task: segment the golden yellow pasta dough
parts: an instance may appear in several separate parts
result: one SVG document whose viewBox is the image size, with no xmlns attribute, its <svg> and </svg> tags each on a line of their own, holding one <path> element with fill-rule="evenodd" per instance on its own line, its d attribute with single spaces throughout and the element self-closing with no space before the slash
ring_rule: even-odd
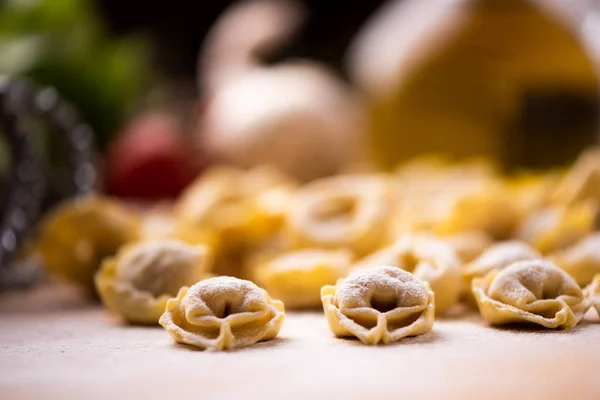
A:
<svg viewBox="0 0 600 400">
<path fill-rule="evenodd" d="M 293 182 L 277 170 L 267 166 L 261 166 L 245 172 L 232 167 L 215 167 L 204 174 L 185 191 L 175 205 L 175 214 L 178 219 L 201 226 L 214 231 L 224 236 L 226 241 L 254 242 L 271 233 L 281 225 L 288 199 L 294 186 Z"/>
<path fill-rule="evenodd" d="M 397 267 L 411 273 L 418 278 L 429 283 L 436 297 L 436 311 L 443 314 L 457 302 L 461 287 L 460 263 L 453 249 L 442 240 L 434 236 L 426 234 L 417 234 L 415 235 L 406 235 L 400 238 L 392 245 L 370 255 L 356 263 L 352 269 L 359 270 L 383 265 Z"/>
<path fill-rule="evenodd" d="M 381 176 L 346 175 L 321 179 L 308 184 L 299 190 L 292 199 L 286 218 L 288 230 L 296 247 L 318 247 L 331 249 L 349 248 L 359 255 L 367 254 L 380 246 L 385 237 L 390 208 L 388 179 Z"/>
<path fill-rule="evenodd" d="M 594 231 L 598 214 L 598 207 L 596 203 L 584 202 L 568 206 L 554 206 L 545 208 L 531 215 L 522 222 L 516 231 L 515 236 L 519 239 L 525 241 L 544 254 L 572 245 Z"/>
<path fill-rule="evenodd" d="M 591 283 L 587 286 L 585 290 L 585 294 L 591 302 L 597 313 L 600 317 L 600 274 L 596 274 L 593 279 Z"/>
<path fill-rule="evenodd" d="M 321 292 L 323 307 L 331 331 L 338 337 L 355 337 L 365 344 L 371 345 L 394 342 L 408 336 L 415 336 L 431 331 L 433 325 L 435 308 L 434 295 L 429 286 L 409 273 L 398 268 L 381 266 L 355 272 L 347 278 L 339 280 L 336 286 L 324 286 Z"/>
<path fill-rule="evenodd" d="M 585 238 L 572 246 L 551 254 L 549 257 L 555 264 L 564 270 L 575 279 L 580 286 L 586 286 L 591 282 L 595 275 L 600 273 L 600 233 L 596 233 Z"/>
<path fill-rule="evenodd" d="M 573 278 L 565 272 L 550 262 L 541 260 L 517 261 L 502 270 L 494 270 L 484 277 L 474 279 L 472 289 L 481 314 L 490 324 L 531 323 L 540 325 L 547 328 L 560 328 L 569 329 L 574 327 L 583 317 L 591 304 Z"/>
<path fill-rule="evenodd" d="M 571 204 L 584 201 L 592 201 L 600 204 L 600 148 L 592 148 L 582 153 L 576 162 L 556 187 L 551 197 L 551 201 L 556 204 Z"/>
<path fill-rule="evenodd" d="M 519 223 L 530 215 L 548 206 L 551 197 L 561 176 L 558 172 L 538 173 L 531 173 L 523 172 L 518 175 L 506 179 L 506 184 L 518 215 L 518 221 Z"/>
<path fill-rule="evenodd" d="M 189 288 L 182 288 L 176 298 L 170 299 L 167 304 L 166 309 L 159 322 L 177 342 L 210 350 L 225 350 L 250 346 L 260 341 L 272 339 L 279 333 L 284 320 L 284 304 L 280 301 L 271 299 L 267 292 L 251 282 L 231 277 L 222 276 L 204 280 Z"/>
<path fill-rule="evenodd" d="M 320 291 L 322 286 L 335 284 L 338 279 L 347 275 L 353 255 L 348 251 L 338 250 L 303 249 L 297 251 L 286 253 L 269 260 L 258 266 L 255 272 L 255 280 L 272 295 L 283 301 L 287 308 L 311 308 L 320 307 L 321 303 Z"/>
<path fill-rule="evenodd" d="M 139 235 L 139 219 L 136 213 L 117 202 L 107 198 L 96 195 L 92 195 L 62 202 L 58 207 L 49 212 L 42 222 L 38 245 L 44 263 L 50 271 L 93 290 L 94 286 L 94 275 L 101 262 L 105 257 L 114 255 L 119 247 L 126 243 L 137 239 Z"/>
<path fill-rule="evenodd" d="M 543 256 L 536 250 L 527 244 L 517 240 L 509 240 L 511 241 L 500 242 L 493 245 L 487 249 L 477 258 L 470 263 L 464 266 L 462 273 L 465 281 L 470 291 L 471 281 L 477 277 L 483 277 L 491 271 L 496 269 L 501 270 L 518 261 L 541 259 Z"/>
<path fill-rule="evenodd" d="M 472 171 L 459 165 L 442 172 L 420 176 L 413 171 L 410 177 L 405 176 L 399 180 L 397 190 L 399 198 L 392 225 L 392 236 L 417 231 L 430 231 L 440 235 L 446 236 L 469 231 L 484 231 L 497 238 L 502 238 L 508 236 L 516 221 L 517 214 L 508 192 L 502 181 L 486 172 L 486 169 L 476 169 Z"/>
<path fill-rule="evenodd" d="M 271 236 L 281 228 L 284 220 L 284 214 L 289 202 L 289 198 L 295 189 L 295 184 L 286 176 L 277 170 L 267 166 L 263 166 L 244 171 L 231 167 L 215 167 L 204 174 L 185 191 L 175 205 L 175 216 L 177 220 L 177 236 L 185 240 L 197 232 L 207 232 L 214 235 L 215 255 L 215 273 L 239 275 L 246 249 L 256 245 Z"/>
<path fill-rule="evenodd" d="M 191 285 L 207 277 L 207 272 L 210 262 L 210 255 L 207 246 L 193 246 L 171 239 L 161 239 L 129 244 L 120 249 L 116 257 L 105 260 L 96 276 L 96 286 L 103 302 L 108 308 L 122 316 L 129 322 L 144 324 L 156 324 L 164 311 L 168 299 L 176 295 L 181 287 Z"/>
<path fill-rule="evenodd" d="M 484 252 L 488 247 L 492 245 L 493 241 L 492 237 L 484 231 L 470 231 L 456 234 L 442 238 L 446 243 L 452 247 L 458 257 L 462 265 L 472 261 Z"/>
</svg>

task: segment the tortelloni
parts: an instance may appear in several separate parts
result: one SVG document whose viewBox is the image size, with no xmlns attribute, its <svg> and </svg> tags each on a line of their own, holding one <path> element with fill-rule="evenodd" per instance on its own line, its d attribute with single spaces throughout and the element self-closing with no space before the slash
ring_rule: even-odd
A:
<svg viewBox="0 0 600 400">
<path fill-rule="evenodd" d="M 224 350 L 249 346 L 261 341 L 273 339 L 279 332 L 284 320 L 284 304 L 280 301 L 271 299 L 268 293 L 252 282 L 231 277 L 220 276 L 202 281 L 189 288 L 182 288 L 176 297 L 168 301 L 166 309 L 159 322 L 177 342 L 210 350 Z"/>
<path fill-rule="evenodd" d="M 295 184 L 287 177 L 277 170 L 267 166 L 261 166 L 245 172 L 232 167 L 216 167 L 204 174 L 185 191 L 175 205 L 175 215 L 178 220 L 208 229 L 222 236 L 224 240 L 230 243 L 234 242 L 253 243 L 269 235 L 281 225 L 285 208 Z"/>
<path fill-rule="evenodd" d="M 346 277 L 353 257 L 349 251 L 337 250 L 304 249 L 280 255 L 258 266 L 255 272 L 255 280 L 272 295 L 283 301 L 287 308 L 315 308 L 321 305 L 320 291 L 322 286 L 335 284 L 339 278 Z"/>
<path fill-rule="evenodd" d="M 359 270 L 384 265 L 396 267 L 411 273 L 418 278 L 429 283 L 436 297 L 436 312 L 442 313 L 448 310 L 457 302 L 461 287 L 460 263 L 453 249 L 443 241 L 435 236 L 424 234 L 403 236 L 390 246 L 379 251 L 361 260 L 352 269 Z"/>
<path fill-rule="evenodd" d="M 540 259 L 543 257 L 539 252 L 523 242 L 515 240 L 511 240 L 495 244 L 491 246 L 472 262 L 466 265 L 463 269 L 463 280 L 470 293 L 472 279 L 484 276 L 493 270 L 500 270 L 505 268 L 515 262 L 520 261 Z"/>
<path fill-rule="evenodd" d="M 349 248 L 359 255 L 367 254 L 380 246 L 386 235 L 387 220 L 390 206 L 388 195 L 388 180 L 380 176 L 346 175 L 322 179 L 313 182 L 300 189 L 293 198 L 287 213 L 287 225 L 294 245 L 299 248 L 316 247 L 332 249 Z"/>
<path fill-rule="evenodd" d="M 331 331 L 338 337 L 355 337 L 365 344 L 371 345 L 394 342 L 408 336 L 415 336 L 432 331 L 435 310 L 434 295 L 427 283 L 416 278 L 409 273 L 398 268 L 382 266 L 355 272 L 347 278 L 339 280 L 336 286 L 324 286 L 321 291 L 323 307 Z"/>
<path fill-rule="evenodd" d="M 468 231 L 484 231 L 496 238 L 503 238 L 509 235 L 516 221 L 517 213 L 506 187 L 493 170 L 482 164 L 460 164 L 453 167 L 418 173 L 413 172 L 399 179 L 398 184 L 399 201 L 393 218 L 391 236 L 418 231 L 427 231 L 446 236 Z"/>
<path fill-rule="evenodd" d="M 216 167 L 206 172 L 184 192 L 175 205 L 174 209 L 177 225 L 178 237 L 186 238 L 190 236 L 194 236 L 194 232 L 207 231 L 214 236 L 215 250 L 215 270 L 218 274 L 239 276 L 243 275 L 242 266 L 247 248 L 255 246 L 268 238 L 280 229 L 284 221 L 284 214 L 288 204 L 288 200 L 295 188 L 295 183 L 276 169 L 266 166 L 262 166 L 245 171 L 230 167 Z"/>
<path fill-rule="evenodd" d="M 516 231 L 516 237 L 521 240 L 525 241 L 544 254 L 572 245 L 585 237 L 595 231 L 598 214 L 598 204 L 591 202 L 583 202 L 568 206 L 554 206 L 543 209 L 531 215 L 520 224 Z"/>
<path fill-rule="evenodd" d="M 550 255 L 550 259 L 558 266 L 571 275 L 581 287 L 588 285 L 593 279 L 596 274 L 600 274 L 600 232 L 586 238 L 572 246 L 563 250 L 554 253 Z"/>
<path fill-rule="evenodd" d="M 105 260 L 97 274 L 95 280 L 97 289 L 104 304 L 111 310 L 121 315 L 129 322 L 143 324 L 156 324 L 165 309 L 168 299 L 176 295 L 181 287 L 191 285 L 207 277 L 207 272 L 210 262 L 210 255 L 207 247 L 201 245 L 193 246 L 171 239 L 163 239 L 129 244 L 120 249 L 116 257 Z"/>
<path fill-rule="evenodd" d="M 600 274 L 596 274 L 593 279 L 591 283 L 586 287 L 585 292 L 586 295 L 596 310 L 599 317 L 600 315 Z"/>
<path fill-rule="evenodd" d="M 569 329 L 574 327 L 583 317 L 591 304 L 573 278 L 552 263 L 542 260 L 517 261 L 503 270 L 494 270 L 482 278 L 476 278 L 473 282 L 472 289 L 481 314 L 490 324 L 531 323 L 540 325 L 547 328 L 560 328 Z"/>
<path fill-rule="evenodd" d="M 81 284 L 90 290 L 94 289 L 94 275 L 101 262 L 105 257 L 114 255 L 119 248 L 126 243 L 137 239 L 139 235 L 139 220 L 137 214 L 119 203 L 108 198 L 95 195 L 90 195 L 81 198 L 65 201 L 47 215 L 42 223 L 39 242 L 39 249 L 44 263 L 49 270 L 71 281 Z"/>
</svg>

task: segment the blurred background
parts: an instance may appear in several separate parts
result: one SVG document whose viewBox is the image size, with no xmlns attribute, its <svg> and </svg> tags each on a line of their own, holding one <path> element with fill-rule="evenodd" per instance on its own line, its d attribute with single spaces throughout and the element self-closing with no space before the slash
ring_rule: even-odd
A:
<svg viewBox="0 0 600 400">
<path fill-rule="evenodd" d="M 227 162 L 244 168 L 270 163 L 302 182 L 346 171 L 390 170 L 403 161 L 426 154 L 442 154 L 459 159 L 481 155 L 494 161 L 505 171 L 558 167 L 570 164 L 583 149 L 597 143 L 600 102 L 598 79 L 600 72 L 600 2 L 593 0 L 414 0 L 351 2 L 338 0 L 270 1 L 188 1 L 153 2 L 106 0 L 5 0 L 0 7 L 0 73 L 3 77 L 3 119 L 15 113 L 33 146 L 32 157 L 48 187 L 39 196 L 42 211 L 81 190 L 82 158 L 71 154 L 84 151 L 93 159 L 94 171 L 84 184 L 114 196 L 141 203 L 174 198 L 209 165 Z M 14 172 L 22 157 L 11 144 L 12 126 L 4 121 L 0 153 L 0 179 L 5 226 L 21 179 Z M 50 126 L 47 116 L 57 112 L 59 101 L 74 107 L 81 121 Z M 94 132 L 90 142 L 75 141 L 83 126 Z M 13 80 L 24 78 L 33 89 L 23 92 Z M 39 215 L 28 216 L 33 225 Z M 35 92 L 50 87 L 53 92 Z"/>
</svg>

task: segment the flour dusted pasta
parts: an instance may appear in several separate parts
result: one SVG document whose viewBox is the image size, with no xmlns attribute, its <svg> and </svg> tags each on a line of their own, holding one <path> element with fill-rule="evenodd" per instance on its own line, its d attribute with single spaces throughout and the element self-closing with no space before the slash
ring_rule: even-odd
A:
<svg viewBox="0 0 600 400">
<path fill-rule="evenodd" d="M 356 272 L 338 282 L 336 286 L 324 286 L 321 292 L 323 307 L 330 329 L 338 337 L 355 337 L 365 344 L 391 343 L 408 336 L 416 336 L 430 331 L 433 325 L 435 308 L 434 295 L 427 283 L 420 280 L 407 272 L 395 267 L 376 267 Z"/>
<path fill-rule="evenodd" d="M 446 311 L 456 303 L 461 289 L 460 263 L 453 249 L 442 240 L 434 236 L 425 234 L 403 235 L 393 244 L 357 262 L 353 269 L 358 270 L 383 265 L 397 267 L 411 273 L 418 278 L 429 283 L 436 297 L 436 311 L 442 313 Z"/>
<path fill-rule="evenodd" d="M 582 319 L 590 304 L 575 280 L 562 270 L 550 262 L 541 260 L 518 261 L 502 270 L 494 270 L 482 278 L 476 278 L 473 282 L 473 292 L 482 316 L 491 324 L 503 324 L 527 322 L 540 325 L 547 328 L 560 328 L 569 329 L 574 327 Z"/>
<path fill-rule="evenodd" d="M 104 304 L 111 310 L 121 315 L 130 322 L 145 324 L 156 324 L 164 311 L 168 299 L 176 295 L 181 287 L 193 284 L 208 276 L 206 272 L 210 263 L 210 253 L 206 246 L 193 246 L 171 239 L 161 239 L 129 244 L 122 248 L 115 257 L 105 260 L 97 274 L 95 280 L 97 289 Z"/>
<path fill-rule="evenodd" d="M 267 292 L 251 282 L 231 277 L 222 276 L 208 279 L 200 282 L 189 288 L 182 288 L 176 297 L 168 301 L 166 309 L 159 322 L 173 338 L 177 342 L 211 350 L 225 350 L 250 346 L 257 342 L 274 338 L 279 332 L 284 320 L 284 304 L 280 301 L 271 299 Z"/>
<path fill-rule="evenodd" d="M 496 269 L 501 270 L 518 261 L 540 259 L 544 256 L 527 244 L 517 240 L 509 240 L 511 241 L 500 242 L 493 245 L 487 249 L 477 258 L 463 268 L 463 278 L 470 291 L 471 281 L 477 277 L 483 277 L 491 271 Z"/>
</svg>

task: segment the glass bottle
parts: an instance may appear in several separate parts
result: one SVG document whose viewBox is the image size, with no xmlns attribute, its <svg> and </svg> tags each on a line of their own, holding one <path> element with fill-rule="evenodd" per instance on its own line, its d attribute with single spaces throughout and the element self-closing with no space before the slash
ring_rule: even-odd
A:
<svg viewBox="0 0 600 400">
<path fill-rule="evenodd" d="M 572 161 L 583 148 L 597 142 L 600 105 L 597 70 L 579 36 L 575 24 L 570 24 L 568 15 L 555 6 L 556 0 L 541 1 L 519 0 L 407 0 L 388 5 L 361 34 L 350 53 L 350 72 L 365 94 L 369 111 L 369 145 L 373 158 L 381 167 L 391 168 L 405 159 L 425 153 L 447 153 L 459 158 L 480 155 L 490 156 L 506 167 L 543 167 L 561 165 Z"/>
</svg>

